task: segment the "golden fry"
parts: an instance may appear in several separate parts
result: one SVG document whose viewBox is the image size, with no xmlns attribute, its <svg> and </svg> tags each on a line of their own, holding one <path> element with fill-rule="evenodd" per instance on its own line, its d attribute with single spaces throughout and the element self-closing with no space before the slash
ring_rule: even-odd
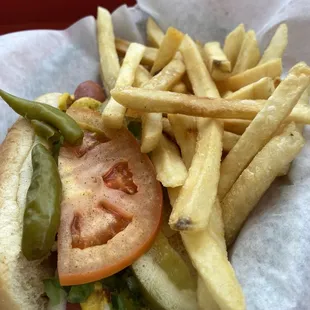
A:
<svg viewBox="0 0 310 310">
<path fill-rule="evenodd" d="M 111 92 L 112 96 L 121 104 L 132 109 L 144 112 L 153 112 L 173 114 L 182 114 L 192 116 L 218 118 L 229 119 L 252 120 L 260 112 L 267 100 L 230 100 L 219 98 L 214 99 L 202 98 L 196 96 L 163 91 L 151 91 L 149 90 L 130 87 L 120 90 L 116 89 Z M 286 121 L 294 121 L 298 123 L 310 124 L 310 108 L 305 106 L 296 106 L 288 117 Z"/>
<path fill-rule="evenodd" d="M 174 92 L 178 93 L 182 93 L 186 94 L 189 93 L 189 92 L 185 83 L 181 81 L 181 82 L 178 83 L 172 87 L 171 91 Z"/>
<path fill-rule="evenodd" d="M 237 91 L 232 93 L 225 96 L 226 99 L 232 99 L 234 100 L 239 99 L 268 99 L 272 94 L 275 88 L 274 85 L 272 78 L 266 77 L 265 77 L 253 83 L 243 87 L 238 90 Z"/>
<path fill-rule="evenodd" d="M 220 200 L 225 196 L 239 176 L 259 150 L 266 144 L 277 130 L 282 122 L 284 121 L 294 108 L 302 94 L 309 85 L 310 81 L 310 72 L 306 75 L 296 70 L 298 72 L 290 72 L 286 78 L 277 88 L 262 109 L 253 120 L 245 132 L 240 138 L 232 150 L 228 154 L 223 161 L 221 167 L 221 176 L 219 184 L 218 193 Z"/>
<path fill-rule="evenodd" d="M 240 135 L 235 134 L 231 132 L 225 131 L 223 137 L 223 149 L 225 152 L 229 152 L 235 145 L 238 141 L 240 137 Z"/>
<path fill-rule="evenodd" d="M 257 40 L 256 39 L 256 35 L 254 31 L 250 30 L 245 34 L 237 60 L 232 73 L 234 75 L 241 73 L 256 66 L 260 58 L 260 53 Z"/>
<path fill-rule="evenodd" d="M 182 239 L 186 249 L 189 254 L 194 266 L 197 270 L 203 282 L 209 291 L 214 300 L 219 306 L 220 309 L 233 310 L 246 310 L 245 302 L 241 287 L 237 279 L 233 269 L 227 258 L 227 254 L 223 252 L 221 245 L 211 236 L 208 230 L 205 230 L 197 232 L 181 232 Z"/>
<path fill-rule="evenodd" d="M 229 60 L 227 58 L 220 46 L 220 42 L 207 42 L 204 47 L 204 51 L 206 58 L 207 62 L 206 64 L 209 71 L 210 72 L 212 72 L 214 68 L 215 68 L 223 72 L 230 72 L 231 70 L 231 64 Z"/>
<path fill-rule="evenodd" d="M 223 84 L 230 90 L 235 91 L 245 86 L 253 83 L 265 77 L 269 77 L 274 79 L 282 74 L 282 62 L 280 58 L 276 58 L 269 61 L 263 64 L 247 70 L 241 73 L 231 77 L 226 80 Z"/>
<path fill-rule="evenodd" d="M 250 120 L 234 119 L 222 119 L 224 126 L 224 130 L 227 131 L 234 133 L 238 135 L 242 135 L 246 129 L 249 125 L 251 121 Z"/>
<path fill-rule="evenodd" d="M 147 21 L 146 29 L 147 33 L 147 40 L 150 45 L 154 47 L 160 47 L 165 35 L 158 25 L 157 25 L 153 19 L 149 17 Z"/>
<path fill-rule="evenodd" d="M 156 90 L 169 90 L 174 84 L 180 80 L 185 72 L 185 67 L 184 63 L 180 60 L 172 60 L 169 64 L 164 67 L 159 73 L 150 80 L 143 85 L 143 89 Z M 142 153 L 148 153 L 152 151 L 156 147 L 159 142 L 162 132 L 162 113 L 145 113 L 142 117 L 142 125 L 141 148 Z"/>
<path fill-rule="evenodd" d="M 245 35 L 245 31 L 244 24 L 240 24 L 231 32 L 227 35 L 223 48 L 223 50 L 228 59 L 231 63 L 231 67 L 234 68 L 235 64 L 241 48 L 244 38 Z"/>
<path fill-rule="evenodd" d="M 136 71 L 145 50 L 144 46 L 137 43 L 132 43 L 128 49 L 123 62 L 117 79 L 115 85 L 116 88 L 131 86 L 134 80 Z M 120 104 L 111 97 L 102 114 L 104 121 L 106 126 L 113 128 L 120 128 L 122 127 L 126 111 L 126 108 Z"/>
<path fill-rule="evenodd" d="M 179 151 L 176 145 L 172 142 L 162 135 L 158 144 L 154 151 L 151 153 L 150 157 L 155 168 L 158 180 L 166 187 L 177 187 L 183 185 L 187 177 L 187 171 L 185 166 L 180 156 Z"/>
<path fill-rule="evenodd" d="M 145 47 L 145 51 L 141 60 L 141 64 L 145 65 L 149 65 L 152 66 L 156 58 L 157 52 L 158 54 L 158 50 L 157 48 Z M 129 46 L 132 42 L 127 41 L 119 38 L 116 38 L 115 41 L 116 50 L 120 56 L 124 56 L 125 55 L 127 51 Z"/>
<path fill-rule="evenodd" d="M 178 49 L 183 39 L 184 35 L 183 33 L 172 27 L 169 27 L 164 37 L 160 46 L 153 65 L 151 70 L 151 74 L 155 74 L 168 64 L 173 58 L 177 52 Z"/>
<path fill-rule="evenodd" d="M 171 139 L 175 140 L 175 137 L 173 129 L 170 122 L 168 118 L 164 117 L 163 116 L 162 121 L 163 132 L 168 135 Z"/>
<path fill-rule="evenodd" d="M 258 64 L 259 65 L 260 65 L 269 61 L 272 59 L 277 58 L 282 58 L 284 51 L 287 46 L 288 42 L 288 32 L 287 25 L 285 24 L 281 24 L 277 29 L 268 46 L 264 52 L 264 53 L 261 59 Z"/>
<path fill-rule="evenodd" d="M 114 88 L 119 73 L 120 67 L 119 62 L 116 50 L 115 43 L 113 27 L 111 15 L 108 10 L 98 6 L 97 15 L 97 37 L 99 52 L 100 61 L 101 77 L 107 93 Z"/>
<path fill-rule="evenodd" d="M 216 198 L 219 175 L 220 163 L 222 151 L 222 136 L 223 132 L 221 124 L 214 120 L 207 120 L 201 123 L 197 141 L 196 152 L 193 158 L 191 166 L 189 170 L 189 174 L 175 204 L 169 220 L 169 224 L 172 229 L 183 231 L 186 230 L 202 230 L 206 228 L 208 224 L 211 211 Z"/>
<path fill-rule="evenodd" d="M 200 96 L 207 96 L 211 97 L 216 98 L 220 97 L 215 84 L 212 79 L 205 65 L 202 57 L 197 46 L 193 40 L 186 34 L 180 47 L 180 48 L 186 67 L 187 73 L 193 89 L 195 95 Z"/>
<path fill-rule="evenodd" d="M 228 245 L 232 244 L 246 219 L 249 214 L 281 170 L 291 162 L 297 155 L 303 146 L 305 142 L 302 136 L 293 122 L 285 128 L 282 134 L 271 139 L 266 145 L 254 158 L 247 168 L 243 172 L 227 194 L 222 202 L 223 217 L 225 230 L 226 241 Z"/>
<path fill-rule="evenodd" d="M 188 170 L 191 165 L 192 159 L 195 153 L 196 143 L 198 131 L 197 128 L 196 119 L 188 116 L 176 114 L 169 114 L 168 117 L 177 142 L 180 148 L 183 160 Z"/>
<path fill-rule="evenodd" d="M 137 68 L 134 81 L 133 84 L 134 87 L 141 87 L 146 83 L 152 78 L 152 76 L 147 69 L 146 69 L 141 65 L 140 64 Z"/>
</svg>

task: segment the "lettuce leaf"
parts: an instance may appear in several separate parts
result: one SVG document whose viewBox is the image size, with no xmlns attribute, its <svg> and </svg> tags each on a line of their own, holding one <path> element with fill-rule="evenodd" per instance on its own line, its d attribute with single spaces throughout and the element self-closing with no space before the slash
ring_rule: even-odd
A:
<svg viewBox="0 0 310 310">
<path fill-rule="evenodd" d="M 71 286 L 67 299 L 69 303 L 81 303 L 86 301 L 93 291 L 94 289 L 94 283 L 89 283 L 87 284 L 78 285 L 74 286 Z"/>
<path fill-rule="evenodd" d="M 56 278 L 52 278 L 44 280 L 44 288 L 47 295 L 50 300 L 52 306 L 55 306 L 59 304 L 61 300 L 62 295 L 66 293 L 65 292 L 61 286 L 58 279 Z"/>
</svg>

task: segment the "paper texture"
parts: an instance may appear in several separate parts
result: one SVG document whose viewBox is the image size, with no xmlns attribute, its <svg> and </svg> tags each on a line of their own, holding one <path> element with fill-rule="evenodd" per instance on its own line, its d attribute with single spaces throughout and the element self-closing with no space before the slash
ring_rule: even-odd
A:
<svg viewBox="0 0 310 310">
<path fill-rule="evenodd" d="M 246 296 L 248 310 L 303 310 L 310 309 L 309 289 L 310 285 L 310 228 L 310 159 L 310 131 L 306 130 L 307 143 L 302 152 L 295 161 L 288 177 L 278 179 L 267 192 L 246 224 L 231 252 L 231 259 Z M 310 64 L 310 44 L 308 44 L 308 29 L 310 29 L 310 2 L 306 0 L 263 0 L 259 1 L 225 0 L 189 0 L 185 1 L 169 0 L 138 0 L 139 8 L 120 7 L 113 15 L 113 19 L 116 35 L 129 40 L 141 42 L 145 39 L 145 21 L 147 16 L 143 11 L 153 16 L 163 29 L 174 26 L 203 42 L 210 40 L 223 41 L 227 33 L 243 21 L 247 29 L 253 28 L 257 33 L 262 50 L 266 46 L 277 26 L 282 22 L 287 22 L 289 30 L 289 44 L 283 60 L 285 71 L 297 62 L 302 60 Z M 33 31 L 10 34 L 0 37 L 0 87 L 19 96 L 32 99 L 46 92 L 72 92 L 81 81 L 99 79 L 99 67 L 96 40 L 95 20 L 91 17 L 86 17 L 64 31 Z M 0 105 L 0 143 L 4 139 L 7 129 L 17 117 L 1 100 Z"/>
</svg>

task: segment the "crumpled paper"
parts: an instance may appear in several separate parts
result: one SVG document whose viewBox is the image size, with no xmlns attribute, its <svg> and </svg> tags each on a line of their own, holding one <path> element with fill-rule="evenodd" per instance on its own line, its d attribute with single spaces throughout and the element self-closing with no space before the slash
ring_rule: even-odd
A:
<svg viewBox="0 0 310 310">
<path fill-rule="evenodd" d="M 230 253 L 231 260 L 246 297 L 247 310 L 303 310 L 310 309 L 310 294 L 308 293 L 310 284 L 310 231 L 308 227 L 310 223 L 310 151 L 310 129 L 305 130 L 306 145 L 294 163 L 288 176 L 277 179 L 261 200 L 242 230 Z M 307 41 L 310 27 L 310 2 L 306 0 L 264 0 L 258 1 L 232 0 L 169 0 L 138 0 L 138 6 L 132 8 L 120 7 L 113 14 L 113 21 L 116 35 L 128 40 L 140 42 L 145 41 L 145 22 L 148 14 L 152 16 L 164 30 L 169 26 L 174 26 L 203 42 L 216 40 L 222 43 L 226 34 L 241 22 L 256 31 L 262 50 L 266 47 L 277 26 L 284 21 L 289 25 L 289 44 L 283 59 L 285 71 L 297 62 L 302 60 L 310 64 L 310 46 Z M 19 96 L 32 99 L 46 92 L 73 92 L 77 84 L 85 80 L 99 80 L 99 68 L 96 36 L 95 21 L 93 17 L 86 17 L 64 31 L 43 30 L 14 33 L 0 37 L 0 87 Z M 4 139 L 7 129 L 18 117 L 0 100 L 0 143 Z"/>
</svg>

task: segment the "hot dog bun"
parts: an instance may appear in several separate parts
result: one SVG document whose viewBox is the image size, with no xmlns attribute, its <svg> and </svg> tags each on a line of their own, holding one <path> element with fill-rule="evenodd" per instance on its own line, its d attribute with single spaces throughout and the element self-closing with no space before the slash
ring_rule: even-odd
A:
<svg viewBox="0 0 310 310">
<path fill-rule="evenodd" d="M 29 123 L 26 119 L 20 118 L 10 129 L 4 141 L 0 147 L 0 309 L 5 310 L 41 310 L 47 308 L 47 298 L 43 297 L 44 291 L 43 279 L 53 276 L 54 271 L 47 265 L 46 260 L 29 261 L 24 257 L 21 251 L 21 245 L 23 225 L 23 218 L 26 200 L 26 196 L 32 175 L 31 150 L 36 142 L 34 131 Z M 57 106 L 59 93 L 52 93 L 41 96 L 35 100 Z"/>
</svg>

